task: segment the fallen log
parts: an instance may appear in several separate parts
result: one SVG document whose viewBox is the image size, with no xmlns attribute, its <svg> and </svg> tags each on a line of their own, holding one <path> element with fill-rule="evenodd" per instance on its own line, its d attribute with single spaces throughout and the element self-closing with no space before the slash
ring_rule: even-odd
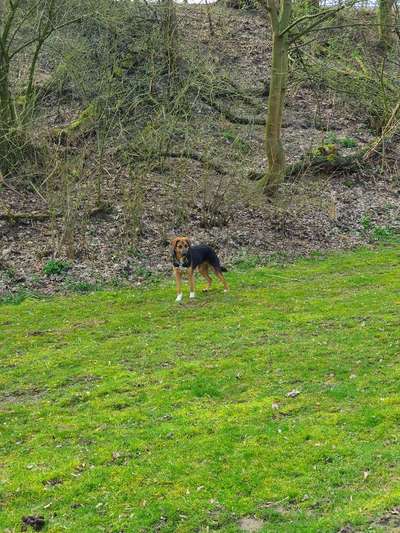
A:
<svg viewBox="0 0 400 533">
<path fill-rule="evenodd" d="M 0 212 L 0 220 L 4 220 L 11 223 L 27 222 L 32 221 L 43 221 L 48 220 L 51 218 L 61 218 L 64 213 L 60 211 L 53 212 L 47 211 L 18 212 L 14 212 L 10 210 L 5 212 Z M 95 216 L 100 213 L 106 213 L 110 211 L 110 207 L 102 205 L 103 206 L 97 206 L 91 209 L 87 212 L 87 216 L 91 217 Z"/>
<path fill-rule="evenodd" d="M 156 154 L 149 156 L 145 158 L 138 158 L 137 161 L 153 161 L 171 158 L 174 159 L 190 159 L 202 163 L 203 165 L 213 169 L 217 174 L 223 175 L 227 175 L 227 172 L 223 166 L 218 162 L 209 159 L 197 152 L 185 150 L 181 152 L 179 151 L 167 151 Z"/>
<path fill-rule="evenodd" d="M 287 166 L 285 173 L 285 178 L 301 174 L 310 169 L 319 172 L 355 172 L 372 165 L 374 156 L 379 156 L 379 149 L 384 146 L 388 147 L 392 144 L 396 144 L 398 141 L 397 135 L 400 129 L 400 121 L 398 118 L 400 111 L 400 102 L 398 102 L 392 112 L 380 135 L 364 147 L 357 152 L 351 155 L 344 155 L 337 153 L 335 145 L 329 145 L 321 146 L 316 151 L 320 153 L 309 154 L 305 156 L 299 161 Z M 248 173 L 247 178 L 252 181 L 257 181 L 262 179 L 265 174 L 265 170 L 261 171 L 252 171 Z"/>
<path fill-rule="evenodd" d="M 332 172 L 339 171 L 354 172 L 359 171 L 361 167 L 365 167 L 365 161 L 363 161 L 364 151 L 363 153 L 350 156 L 345 156 L 337 155 L 333 158 L 322 156 L 306 157 L 295 163 L 288 165 L 285 172 L 285 179 L 293 176 L 302 174 L 311 169 L 314 171 L 323 172 Z M 250 181 L 259 181 L 265 174 L 265 170 L 263 171 L 251 171 L 247 176 Z"/>
<path fill-rule="evenodd" d="M 9 222 L 15 222 L 28 220 L 37 221 L 41 221 L 46 220 L 50 218 L 50 212 L 40 212 L 36 211 L 32 212 L 16 212 L 8 211 L 6 212 L 0 212 L 0 220 L 5 220 Z"/>
<path fill-rule="evenodd" d="M 222 106 L 215 101 L 201 94 L 201 99 L 208 105 L 213 108 L 225 117 L 228 121 L 232 123 L 252 125 L 261 125 L 265 126 L 266 122 L 265 118 L 260 117 L 256 117 L 240 116 L 236 115 L 228 108 Z"/>
</svg>

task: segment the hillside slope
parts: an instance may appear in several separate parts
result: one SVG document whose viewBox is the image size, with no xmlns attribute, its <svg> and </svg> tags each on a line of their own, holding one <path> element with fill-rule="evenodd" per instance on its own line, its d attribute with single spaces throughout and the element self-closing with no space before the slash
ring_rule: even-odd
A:
<svg viewBox="0 0 400 533">
<path fill-rule="evenodd" d="M 52 257 L 69 260 L 69 285 L 140 280 L 169 269 L 168 239 L 174 234 L 187 234 L 196 242 L 206 242 L 216 247 L 226 264 L 243 254 L 285 259 L 317 250 L 352 247 L 392 233 L 399 228 L 399 188 L 397 175 L 398 147 L 386 152 L 389 163 L 373 170 L 329 175 L 302 174 L 285 183 L 277 197 L 271 203 L 262 196 L 256 184 L 247 179 L 248 171 L 265 168 L 264 127 L 260 124 L 240 124 L 235 120 L 254 117 L 258 122 L 264 118 L 266 109 L 265 83 L 269 76 L 271 42 L 267 20 L 259 13 L 229 10 L 216 6 L 211 11 L 214 35 L 210 34 L 205 6 L 180 6 L 179 11 L 180 46 L 188 64 L 195 64 L 201 73 L 201 84 L 184 122 L 172 125 L 170 135 L 152 122 L 144 134 L 126 141 L 149 151 L 158 151 L 151 144 L 160 135 L 171 153 L 184 153 L 184 158 L 162 157 L 144 166 L 137 163 L 127 169 L 111 141 L 100 160 L 96 160 L 96 141 L 90 137 L 72 149 L 73 169 L 63 174 L 78 177 L 76 183 L 64 185 L 70 197 L 64 200 L 60 190 L 47 197 L 47 175 L 41 190 L 33 183 L 23 189 L 12 183 L 3 185 L 0 200 L 0 234 L 2 243 L 0 261 L 0 291 L 4 293 L 26 288 L 43 292 L 65 288 L 60 277 L 44 277 L 43 268 Z M 352 153 L 367 143 L 373 135 L 361 113 L 343 102 L 339 95 L 299 76 L 299 57 L 293 49 L 291 57 L 291 80 L 284 122 L 283 134 L 289 162 L 295 162 L 305 153 L 329 141 L 344 154 Z M 74 100 L 68 105 L 49 98 L 43 109 L 49 120 L 44 128 L 63 126 L 79 115 L 85 105 Z M 49 176 L 53 173 L 58 147 L 50 147 Z M 31 220 L 30 212 L 44 214 L 44 220 Z M 101 187 L 101 208 L 95 203 L 99 183 Z M 12 213 L 28 215 L 17 219 Z"/>
</svg>

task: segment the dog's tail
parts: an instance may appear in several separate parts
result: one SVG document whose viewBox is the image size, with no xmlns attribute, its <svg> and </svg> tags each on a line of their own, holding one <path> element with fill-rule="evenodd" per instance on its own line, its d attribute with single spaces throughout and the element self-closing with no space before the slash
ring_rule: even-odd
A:
<svg viewBox="0 0 400 533">
<path fill-rule="evenodd" d="M 222 272 L 227 272 L 227 269 L 223 266 L 220 263 L 220 261 L 217 255 L 214 250 L 210 249 L 209 262 L 212 267 L 217 271 Z"/>
</svg>

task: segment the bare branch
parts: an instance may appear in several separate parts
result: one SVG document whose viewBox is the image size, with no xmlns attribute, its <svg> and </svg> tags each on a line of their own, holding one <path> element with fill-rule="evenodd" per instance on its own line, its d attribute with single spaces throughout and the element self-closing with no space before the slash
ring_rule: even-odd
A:
<svg viewBox="0 0 400 533">
<path fill-rule="evenodd" d="M 24 49 L 32 44 L 36 42 L 41 42 L 39 41 L 46 40 L 50 35 L 50 34 L 63 28 L 71 24 L 82 21 L 84 17 L 78 17 L 78 18 L 70 20 L 64 23 L 54 27 L 49 28 L 45 35 L 38 35 L 26 42 L 10 54 L 10 60 L 14 57 Z"/>
<path fill-rule="evenodd" d="M 9 39 L 9 44 L 8 42 L 7 50 L 9 50 L 12 43 L 15 37 L 23 25 L 29 18 L 34 11 L 38 6 L 41 0 L 39 0 L 28 10 L 27 10 L 25 14 L 15 28 L 12 34 Z"/>
<path fill-rule="evenodd" d="M 279 36 L 282 36 L 296 26 L 301 22 L 305 20 L 318 18 L 317 22 L 313 26 L 313 28 L 316 24 L 320 24 L 324 20 L 331 17 L 336 15 L 336 14 L 347 6 L 343 5 L 333 10 L 322 11 L 318 13 L 309 15 L 305 15 L 299 18 L 294 21 L 288 26 L 280 32 Z"/>
<path fill-rule="evenodd" d="M 14 4 L 10 1 L 11 8 L 11 12 L 10 13 L 6 20 L 4 27 L 2 38 L 4 42 L 7 40 L 8 34 L 11 28 L 13 20 L 16 14 L 20 0 L 16 0 L 16 4 Z"/>
</svg>

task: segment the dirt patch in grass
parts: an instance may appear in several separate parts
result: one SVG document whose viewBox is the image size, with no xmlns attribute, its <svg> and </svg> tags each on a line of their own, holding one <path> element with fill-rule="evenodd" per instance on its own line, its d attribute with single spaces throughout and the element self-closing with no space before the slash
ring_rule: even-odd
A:
<svg viewBox="0 0 400 533">
<path fill-rule="evenodd" d="M 12 392 L 6 393 L 0 396 L 0 404 L 18 404 L 35 402 L 40 400 L 48 391 L 44 390 L 33 388 L 26 390 L 16 390 Z"/>
<path fill-rule="evenodd" d="M 265 523 L 263 520 L 257 518 L 251 517 L 243 517 L 245 518 L 241 518 L 238 522 L 239 528 L 244 532 L 251 533 L 255 533 L 261 531 Z"/>
<path fill-rule="evenodd" d="M 50 488 L 55 486 L 63 484 L 63 479 L 59 478 L 54 478 L 46 480 L 45 480 L 42 482 L 43 484 L 46 488 Z"/>
<path fill-rule="evenodd" d="M 45 525 L 45 520 L 43 516 L 27 516 L 22 518 L 22 523 L 21 530 L 23 531 L 27 531 L 29 527 L 36 531 L 39 531 L 43 529 Z"/>
<path fill-rule="evenodd" d="M 397 506 L 386 513 L 381 517 L 377 521 L 373 522 L 373 525 L 380 527 L 388 531 L 400 531 L 400 506 Z"/>
</svg>

